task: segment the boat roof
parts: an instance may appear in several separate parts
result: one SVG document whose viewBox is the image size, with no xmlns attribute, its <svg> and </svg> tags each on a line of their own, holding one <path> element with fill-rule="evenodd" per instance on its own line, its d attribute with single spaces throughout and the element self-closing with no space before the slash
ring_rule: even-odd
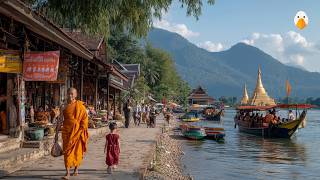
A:
<svg viewBox="0 0 320 180">
<path fill-rule="evenodd" d="M 271 105 L 273 106 L 239 106 L 235 109 L 240 110 L 249 110 L 260 111 L 264 111 L 278 107 L 275 105 Z"/>
<path fill-rule="evenodd" d="M 307 104 L 280 104 L 276 106 L 279 108 L 290 108 L 305 109 L 314 108 L 318 106 L 315 105 Z"/>
<path fill-rule="evenodd" d="M 276 108 L 282 108 L 286 109 L 290 108 L 301 109 L 306 109 L 313 108 L 317 107 L 315 105 L 307 104 L 280 104 L 276 105 L 262 106 L 239 106 L 235 109 L 240 110 L 246 110 L 261 111 L 265 111 Z"/>
</svg>

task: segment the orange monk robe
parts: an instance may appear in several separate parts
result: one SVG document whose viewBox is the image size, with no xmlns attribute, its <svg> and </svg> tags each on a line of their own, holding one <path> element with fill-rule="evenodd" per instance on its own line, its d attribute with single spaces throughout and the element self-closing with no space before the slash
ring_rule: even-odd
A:
<svg viewBox="0 0 320 180">
<path fill-rule="evenodd" d="M 82 101 L 77 101 L 67 105 L 63 113 L 64 115 L 64 119 L 62 131 L 63 147 L 63 152 L 64 156 L 65 166 L 70 168 L 71 167 L 80 166 L 84 154 L 87 150 L 87 143 L 89 135 L 88 134 L 88 116 L 84 105 Z"/>
</svg>

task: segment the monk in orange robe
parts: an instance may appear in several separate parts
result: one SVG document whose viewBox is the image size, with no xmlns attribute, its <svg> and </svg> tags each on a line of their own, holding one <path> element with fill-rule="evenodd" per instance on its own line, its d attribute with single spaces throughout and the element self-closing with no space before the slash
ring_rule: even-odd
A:
<svg viewBox="0 0 320 180">
<path fill-rule="evenodd" d="M 77 92 L 73 87 L 68 90 L 68 104 L 63 111 L 64 119 L 62 130 L 63 148 L 64 159 L 66 171 L 66 175 L 62 179 L 69 179 L 70 175 L 70 168 L 74 166 L 74 171 L 73 176 L 78 176 L 78 168 L 82 161 L 84 153 L 87 151 L 88 133 L 88 117 L 85 106 L 84 106 L 82 101 L 76 100 Z"/>
</svg>

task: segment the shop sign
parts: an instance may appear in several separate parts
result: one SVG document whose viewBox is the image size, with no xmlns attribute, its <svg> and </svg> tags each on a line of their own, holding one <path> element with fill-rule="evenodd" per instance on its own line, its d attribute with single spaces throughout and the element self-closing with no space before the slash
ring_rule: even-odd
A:
<svg viewBox="0 0 320 180">
<path fill-rule="evenodd" d="M 29 81 L 56 81 L 57 79 L 58 72 L 59 62 L 60 51 L 49 51 L 47 52 L 29 52 L 25 53 L 24 57 L 23 68 L 23 72 L 24 80 Z"/>
<path fill-rule="evenodd" d="M 13 50 L 6 50 L 0 49 L 0 72 L 11 73 L 22 73 L 22 62 L 21 60 L 19 51 Z"/>
</svg>

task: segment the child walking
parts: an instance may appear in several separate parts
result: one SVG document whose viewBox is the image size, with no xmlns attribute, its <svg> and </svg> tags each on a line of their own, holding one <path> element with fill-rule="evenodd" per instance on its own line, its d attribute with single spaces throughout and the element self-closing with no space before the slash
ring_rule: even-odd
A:
<svg viewBox="0 0 320 180">
<path fill-rule="evenodd" d="M 116 131 L 117 129 L 117 124 L 115 123 L 110 123 L 109 126 L 110 132 L 107 136 L 106 134 L 106 142 L 105 146 L 104 151 L 106 154 L 106 163 L 108 166 L 107 172 L 110 174 L 112 173 L 112 169 L 115 169 L 118 164 L 120 151 L 120 147 L 119 138 L 120 138 L 119 133 L 118 135 Z"/>
</svg>

